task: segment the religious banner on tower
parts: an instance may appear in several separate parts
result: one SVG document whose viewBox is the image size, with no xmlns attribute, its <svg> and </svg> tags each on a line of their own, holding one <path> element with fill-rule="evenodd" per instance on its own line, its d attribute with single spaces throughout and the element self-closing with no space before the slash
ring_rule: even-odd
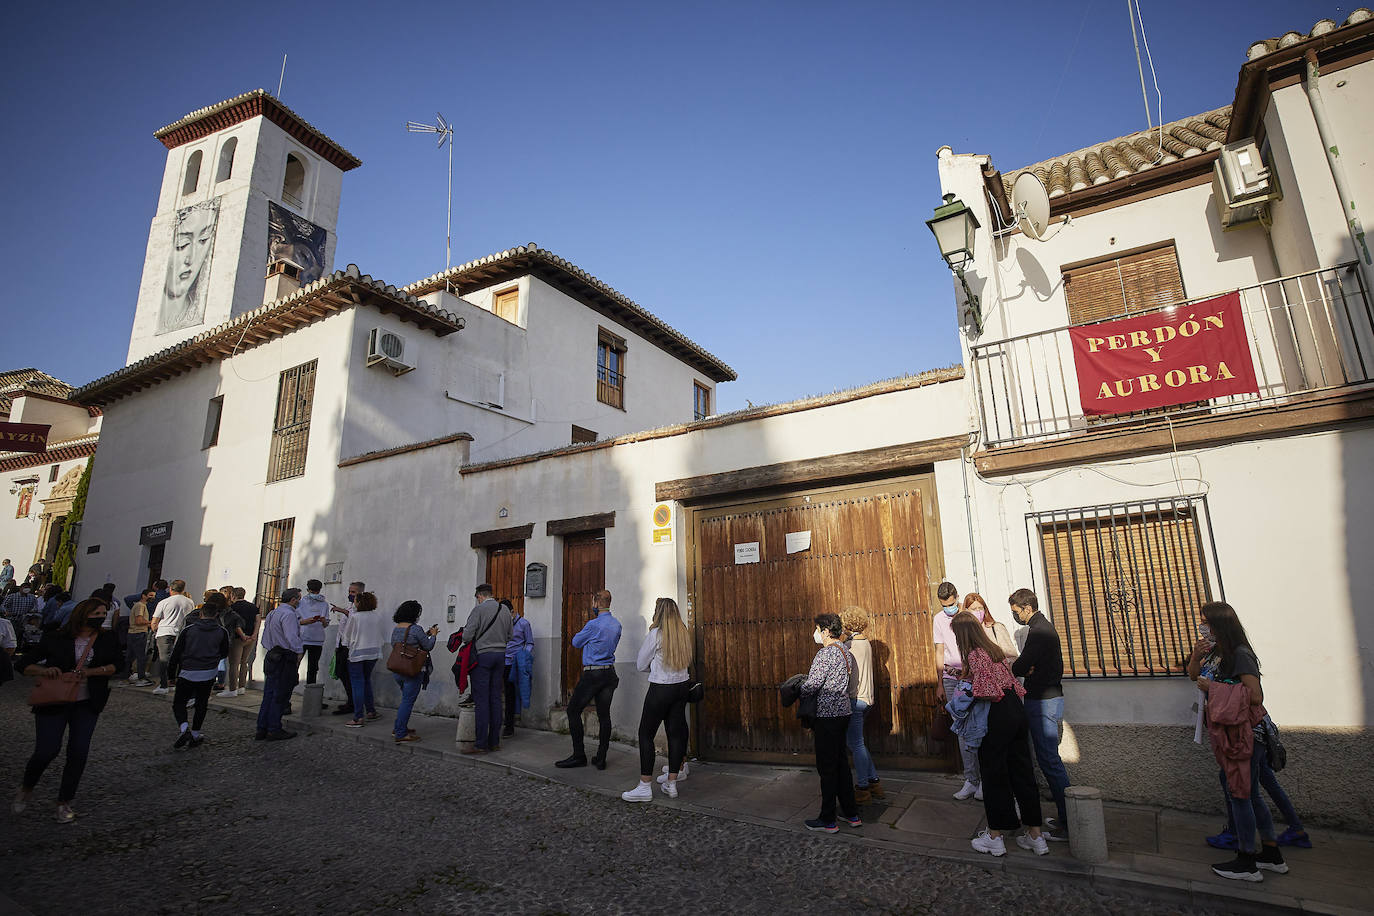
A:
<svg viewBox="0 0 1374 916">
<path fill-rule="evenodd" d="M 300 268 L 299 284 L 304 286 L 319 279 L 323 274 L 326 252 L 327 230 L 274 202 L 268 201 L 268 263 L 279 260 L 288 260 Z"/>
<path fill-rule="evenodd" d="M 1201 401 L 1228 395 L 1257 393 L 1258 388 L 1246 334 L 1239 293 L 1235 292 L 1213 299 L 1147 315 L 1069 329 L 1083 410 L 1086 415 L 1118 414 Z"/>
<path fill-rule="evenodd" d="M 15 452 L 36 453 L 45 451 L 47 447 L 47 440 L 51 427 L 47 424 L 34 424 L 11 422 L 0 422 L 0 452 Z"/>
</svg>

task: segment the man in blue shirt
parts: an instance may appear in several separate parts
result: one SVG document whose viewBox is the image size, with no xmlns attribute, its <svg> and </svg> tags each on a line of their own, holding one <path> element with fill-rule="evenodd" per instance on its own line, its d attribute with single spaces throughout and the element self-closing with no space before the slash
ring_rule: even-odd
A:
<svg viewBox="0 0 1374 916">
<path fill-rule="evenodd" d="M 586 766 L 588 761 L 585 753 L 582 714 L 588 703 L 595 702 L 600 726 L 599 749 L 592 762 L 600 771 L 605 769 L 611 733 L 610 705 L 619 680 L 615 670 L 615 653 L 621 634 L 621 623 L 610 613 L 611 593 L 603 588 L 593 596 L 594 617 L 572 638 L 572 645 L 583 650 L 583 672 L 570 698 L 567 711 L 573 749 L 572 755 L 555 763 L 560 769 Z"/>
<path fill-rule="evenodd" d="M 301 591 L 297 588 L 286 588 L 282 595 L 280 605 L 269 613 L 263 625 L 260 645 L 266 652 L 264 663 L 263 694 L 257 722 L 256 740 L 284 740 L 294 737 L 296 733 L 283 730 L 282 717 L 298 679 L 299 660 L 304 651 L 297 608 L 301 602 Z"/>
</svg>

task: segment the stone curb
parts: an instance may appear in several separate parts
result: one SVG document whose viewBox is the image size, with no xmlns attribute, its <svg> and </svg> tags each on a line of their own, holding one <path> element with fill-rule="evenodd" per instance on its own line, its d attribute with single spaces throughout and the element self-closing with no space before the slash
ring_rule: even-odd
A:
<svg viewBox="0 0 1374 916">
<path fill-rule="evenodd" d="M 1145 897 L 1159 902 L 1262 916 L 1278 913 L 1353 916 L 1361 911 L 1322 902 L 1266 892 L 1250 884 L 1222 885 L 1137 872 L 1118 864 L 1088 865 L 1067 857 L 1007 856 L 995 858 L 972 851 L 953 851 L 848 831 L 835 835 L 839 842 L 899 850 L 949 863 L 1043 879 L 1053 877 L 1085 884 L 1105 893 Z M 457 765 L 491 769 L 618 800 L 619 791 L 578 784 L 510 764 L 462 754 L 456 750 L 429 744 L 395 744 L 389 733 L 341 733 L 331 727 L 316 727 L 292 715 L 291 725 L 301 733 L 389 746 L 397 752 L 448 760 Z M 805 832 L 804 827 L 655 796 L 654 804 L 695 815 L 797 834 Z M 219 704 L 213 708 L 256 721 L 256 710 Z"/>
</svg>

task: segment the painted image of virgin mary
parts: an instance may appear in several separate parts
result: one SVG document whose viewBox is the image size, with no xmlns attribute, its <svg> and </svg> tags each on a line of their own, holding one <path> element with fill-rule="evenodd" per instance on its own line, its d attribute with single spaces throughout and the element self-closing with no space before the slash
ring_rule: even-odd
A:
<svg viewBox="0 0 1374 916">
<path fill-rule="evenodd" d="M 157 332 L 162 333 L 195 326 L 203 323 L 208 289 L 208 281 L 220 200 L 216 198 L 178 211 L 173 230 L 173 242 L 167 266 Z"/>
</svg>

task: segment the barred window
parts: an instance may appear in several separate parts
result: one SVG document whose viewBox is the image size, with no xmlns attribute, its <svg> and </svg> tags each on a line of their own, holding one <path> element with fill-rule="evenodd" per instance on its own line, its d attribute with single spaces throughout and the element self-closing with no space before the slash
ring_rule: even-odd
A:
<svg viewBox="0 0 1374 916">
<path fill-rule="evenodd" d="M 317 363 L 313 360 L 280 373 L 277 402 L 267 478 L 267 483 L 304 475 Z"/>
<path fill-rule="evenodd" d="M 294 531 L 294 517 L 265 523 L 263 533 L 260 557 L 260 564 L 255 602 L 264 613 L 275 607 L 286 586 Z"/>
<path fill-rule="evenodd" d="M 1185 676 L 1186 660 L 1195 640 L 1202 605 L 1213 599 L 1214 582 L 1217 595 L 1224 599 L 1205 496 L 1194 496 L 1027 514 L 1027 521 L 1033 554 L 1038 550 L 1046 579 L 1042 603 L 1062 636 L 1067 677 Z"/>
<path fill-rule="evenodd" d="M 600 327 L 598 337 L 597 362 L 597 399 L 613 407 L 624 409 L 625 360 L 627 352 L 626 340 Z"/>
</svg>

